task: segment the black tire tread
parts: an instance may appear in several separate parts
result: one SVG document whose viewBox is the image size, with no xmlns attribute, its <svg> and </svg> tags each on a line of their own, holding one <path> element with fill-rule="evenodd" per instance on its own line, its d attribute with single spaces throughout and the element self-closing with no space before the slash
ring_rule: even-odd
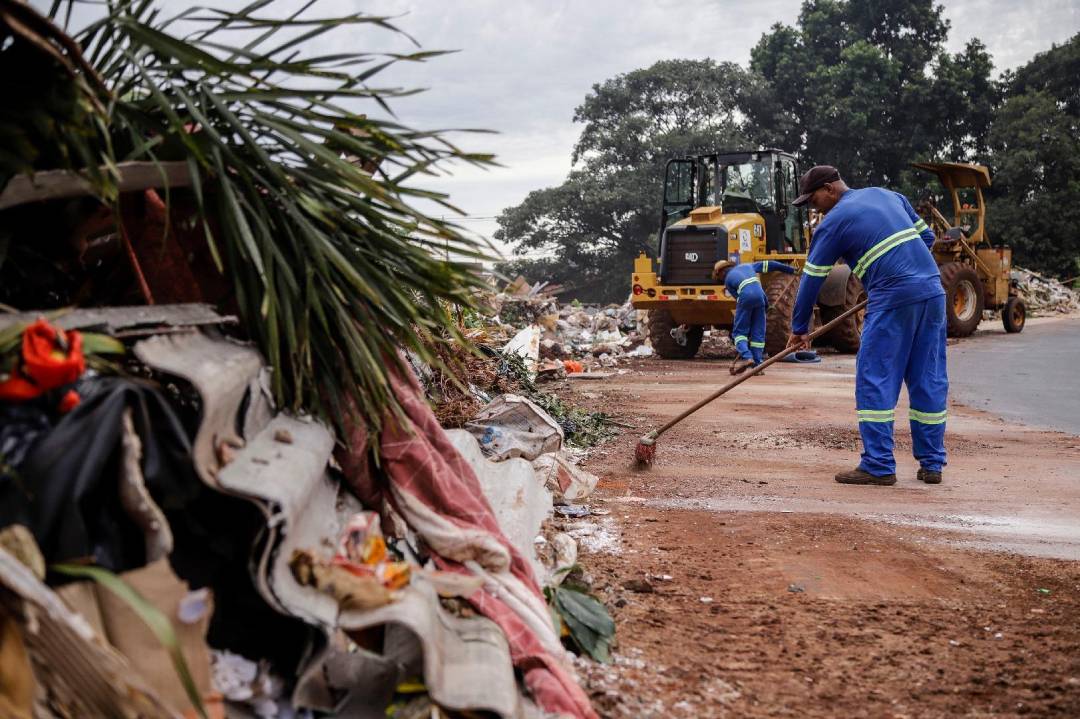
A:
<svg viewBox="0 0 1080 719">
<path fill-rule="evenodd" d="M 769 356 L 775 355 L 785 348 L 790 334 L 792 313 L 799 284 L 799 275 L 776 272 L 771 272 L 764 275 L 762 284 L 768 301 L 768 307 L 766 317 L 766 340 L 765 353 Z"/>
<path fill-rule="evenodd" d="M 653 349 L 659 357 L 666 359 L 691 359 L 696 355 L 701 344 L 705 327 L 696 325 L 687 328 L 687 345 L 680 345 L 670 334 L 671 330 L 677 326 L 669 311 L 661 309 L 649 310 L 648 321 L 649 336 Z"/>
<path fill-rule="evenodd" d="M 1010 296 L 1001 311 L 1002 320 L 1004 328 L 1007 333 L 1018 333 L 1022 331 L 1026 323 L 1026 304 L 1020 297 L 1014 296 Z M 1019 324 L 1015 323 L 1012 318 L 1012 311 L 1015 306 L 1019 306 L 1021 311 L 1021 319 Z"/>
<path fill-rule="evenodd" d="M 861 335 L 865 309 L 848 318 L 824 337 L 825 343 L 835 348 L 838 352 L 856 354 L 861 346 Z M 827 323 L 837 317 L 845 311 L 865 298 L 865 293 L 861 280 L 852 272 L 848 278 L 845 290 L 844 305 L 839 307 L 829 306 L 821 306 L 821 317 L 823 323 Z"/>
<path fill-rule="evenodd" d="M 966 337 L 973 333 L 981 320 L 984 306 L 983 286 L 974 268 L 962 262 L 950 262 L 939 267 L 942 285 L 946 294 L 947 335 L 951 337 Z M 964 278 L 970 279 L 976 291 L 976 309 L 971 320 L 963 322 L 956 316 L 955 311 L 954 295 L 958 284 Z"/>
</svg>

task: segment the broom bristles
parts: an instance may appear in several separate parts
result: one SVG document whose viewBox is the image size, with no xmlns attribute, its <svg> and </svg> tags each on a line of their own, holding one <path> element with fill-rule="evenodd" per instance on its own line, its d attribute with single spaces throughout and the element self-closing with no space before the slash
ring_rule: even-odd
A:
<svg viewBox="0 0 1080 719">
<path fill-rule="evenodd" d="M 639 466 L 644 466 L 651 465 L 655 457 L 656 448 L 654 443 L 647 443 L 640 441 L 635 448 L 635 458 Z"/>
</svg>

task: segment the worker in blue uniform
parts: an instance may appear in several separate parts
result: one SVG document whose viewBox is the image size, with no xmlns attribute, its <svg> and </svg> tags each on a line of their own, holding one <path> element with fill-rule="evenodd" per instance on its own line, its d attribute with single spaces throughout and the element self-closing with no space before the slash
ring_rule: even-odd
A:
<svg viewBox="0 0 1080 719">
<path fill-rule="evenodd" d="M 721 260 L 714 265 L 713 278 L 715 282 L 724 284 L 728 294 L 737 300 L 731 336 L 739 356 L 730 367 L 731 374 L 737 374 L 750 367 L 761 364 L 765 345 L 767 298 L 757 275 L 775 271 L 791 274 L 796 273 L 794 268 L 778 261 L 768 260 L 744 264 L 736 264 L 729 260 Z"/>
<path fill-rule="evenodd" d="M 834 166 L 816 166 L 802 176 L 796 205 L 809 204 L 825 215 L 814 233 L 793 311 L 790 346 L 806 349 L 808 328 L 817 294 L 835 262 L 842 258 L 862 282 L 869 298 L 856 365 L 856 408 L 863 450 L 858 468 L 835 475 L 838 482 L 852 484 L 892 485 L 896 482 L 893 437 L 895 408 L 903 382 L 908 388 L 913 453 L 919 464 L 918 479 L 931 484 L 940 483 L 946 458 L 944 443 L 947 398 L 945 297 L 936 263 L 930 251 L 935 236 L 903 195 L 881 188 L 849 189 Z"/>
</svg>

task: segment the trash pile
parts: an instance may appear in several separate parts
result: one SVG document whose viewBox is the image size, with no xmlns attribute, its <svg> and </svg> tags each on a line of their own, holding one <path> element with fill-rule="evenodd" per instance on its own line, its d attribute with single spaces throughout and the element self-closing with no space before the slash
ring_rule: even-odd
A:
<svg viewBox="0 0 1080 719">
<path fill-rule="evenodd" d="M 241 707 L 256 717 L 333 715 L 367 717 L 455 716 L 481 711 L 500 717 L 595 716 L 575 678 L 566 643 L 605 662 L 615 629 L 603 605 L 566 578 L 576 564 L 577 544 L 549 521 L 555 507 L 587 499 L 598 479 L 576 466 L 561 425 L 530 399 L 501 395 L 476 414 L 465 429 L 443 431 L 409 370 L 392 375 L 407 421 L 386 425 L 377 439 L 380 463 L 375 466 L 363 428 L 340 444 L 323 423 L 275 410 L 267 389 L 272 373 L 252 347 L 227 336 L 237 321 L 202 304 L 72 310 L 48 320 L 25 314 L 0 315 L 0 414 L 4 415 L 0 440 L 0 633 L 5 681 L 0 690 L 5 716 L 222 716 Z"/>
<path fill-rule="evenodd" d="M 280 29 L 302 31 L 309 41 L 343 21 L 290 16 L 233 53 L 223 41 L 251 23 L 247 11 L 188 20 L 209 25 L 179 41 L 151 3 L 107 4 L 84 45 L 25 2 L 0 0 L 0 66 L 28 71 L 13 112 L 36 119 L 31 132 L 1 137 L 0 186 L 0 717 L 266 717 L 593 719 L 597 717 L 575 675 L 572 651 L 605 662 L 615 631 L 605 608 L 575 579 L 576 543 L 551 517 L 589 496 L 598 478 L 579 469 L 574 449 L 602 433 L 604 420 L 536 389 L 537 369 L 528 351 L 503 350 L 514 329 L 479 356 L 461 356 L 453 316 L 467 333 L 497 337 L 502 329 L 467 318 L 482 280 L 470 267 L 423 250 L 473 246 L 449 225 L 415 210 L 395 180 L 456 155 L 397 127 L 336 110 L 354 83 L 348 68 L 371 74 L 363 53 L 307 59 L 301 48 L 280 62 L 259 46 Z M 455 398 L 461 428 L 443 429 L 436 408 Z M 447 366 L 467 369 L 455 383 Z"/>
<path fill-rule="evenodd" d="M 653 352 L 647 333 L 645 313 L 634 309 L 629 300 L 622 305 L 586 305 L 576 302 L 560 305 L 553 292 L 561 288 L 542 283 L 532 287 L 519 276 L 499 293 L 490 295 L 485 302 L 491 313 L 490 326 L 510 336 L 508 350 L 522 353 L 538 365 L 541 377 L 561 374 L 554 369 L 561 364 L 566 373 L 588 372 L 615 367 L 620 359 L 651 356 Z"/>
<path fill-rule="evenodd" d="M 1011 272 L 1011 279 L 1016 283 L 1021 296 L 1024 300 L 1030 312 L 1067 313 L 1080 311 L 1080 293 L 1056 280 L 1022 268 L 1014 267 Z"/>
</svg>

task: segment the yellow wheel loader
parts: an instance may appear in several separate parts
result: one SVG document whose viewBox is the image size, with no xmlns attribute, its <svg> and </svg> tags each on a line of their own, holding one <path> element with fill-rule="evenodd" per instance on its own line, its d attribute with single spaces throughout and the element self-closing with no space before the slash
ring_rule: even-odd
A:
<svg viewBox="0 0 1080 719">
<path fill-rule="evenodd" d="M 737 263 L 776 260 L 801 268 L 805 261 L 811 233 L 808 211 L 790 204 L 797 196 L 799 172 L 795 157 L 776 148 L 675 158 L 667 162 L 659 227 L 659 253 L 655 260 L 643 253 L 634 262 L 631 302 L 635 308 L 649 311 L 649 334 L 654 351 L 662 358 L 691 358 L 697 353 L 705 328 L 732 329 L 736 300 L 710 277 L 714 263 L 725 258 Z M 778 353 L 786 344 L 800 275 L 767 272 L 760 278 L 768 300 L 765 353 Z M 835 265 L 822 288 L 815 311 L 815 324 L 829 321 L 866 297 L 860 281 L 846 265 Z M 861 311 L 841 324 L 822 341 L 845 353 L 858 351 L 863 318 Z"/>
<path fill-rule="evenodd" d="M 999 310 L 1006 332 L 1021 332 L 1026 321 L 1026 307 L 1011 279 L 1011 249 L 1006 246 L 992 247 L 985 226 L 986 212 L 982 190 L 991 184 L 989 169 L 982 165 L 945 162 L 941 163 L 913 163 L 913 167 L 934 174 L 950 197 L 953 208 L 952 218 L 946 218 L 938 209 L 932 197 L 924 199 L 918 204 L 917 210 L 934 232 L 936 239 L 932 249 L 941 274 L 941 280 L 947 296 L 948 335 L 963 338 L 973 333 L 982 319 L 984 310 Z"/>
</svg>

